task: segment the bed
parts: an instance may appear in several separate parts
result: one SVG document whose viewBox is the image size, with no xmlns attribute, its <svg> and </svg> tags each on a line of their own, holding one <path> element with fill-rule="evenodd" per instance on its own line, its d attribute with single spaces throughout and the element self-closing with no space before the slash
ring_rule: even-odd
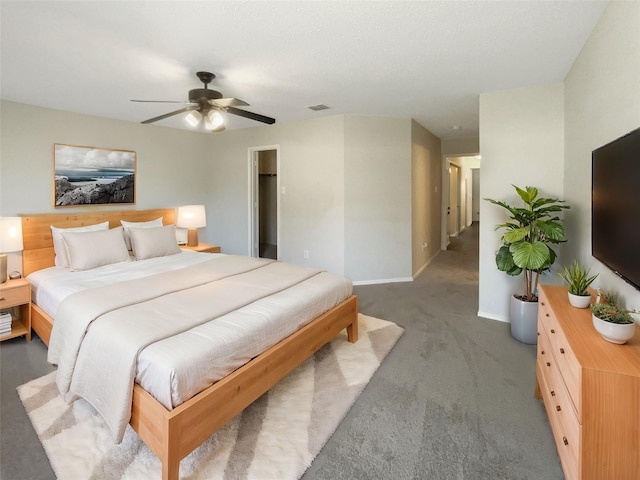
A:
<svg viewBox="0 0 640 480">
<path fill-rule="evenodd" d="M 357 342 L 357 296 L 350 295 L 262 353 L 194 396 L 180 403 L 173 408 L 168 408 L 138 383 L 133 386 L 129 423 L 162 462 L 162 477 L 167 480 L 179 478 L 179 461 L 207 439 L 217 430 L 345 328 L 350 342 Z M 51 214 L 23 216 L 24 249 L 23 254 L 23 275 L 27 275 L 54 266 L 54 251 L 50 225 L 65 228 L 109 222 L 111 229 L 120 226 L 120 221 L 145 222 L 162 217 L 164 225 L 174 223 L 174 209 L 158 209 L 139 211 L 105 212 L 81 214 Z M 32 327 L 45 344 L 49 345 L 53 324 L 52 316 L 37 304 L 32 304 Z M 210 255 L 191 253 L 200 257 Z"/>
</svg>

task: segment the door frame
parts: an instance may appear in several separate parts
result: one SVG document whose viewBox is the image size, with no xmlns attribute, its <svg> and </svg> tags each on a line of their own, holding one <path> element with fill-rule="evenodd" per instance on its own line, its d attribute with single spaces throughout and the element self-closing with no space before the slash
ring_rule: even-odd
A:
<svg viewBox="0 0 640 480">
<path fill-rule="evenodd" d="M 276 174 L 277 192 L 276 197 L 277 223 L 276 227 L 277 245 L 277 256 L 279 260 L 281 255 L 280 236 L 281 217 L 280 210 L 281 203 L 280 200 L 281 191 L 280 182 L 280 147 L 277 145 L 270 145 L 251 147 L 248 148 L 248 247 L 248 255 L 252 257 L 259 257 L 259 236 L 260 232 L 259 223 L 259 182 L 258 155 L 260 151 L 276 150 Z"/>
</svg>

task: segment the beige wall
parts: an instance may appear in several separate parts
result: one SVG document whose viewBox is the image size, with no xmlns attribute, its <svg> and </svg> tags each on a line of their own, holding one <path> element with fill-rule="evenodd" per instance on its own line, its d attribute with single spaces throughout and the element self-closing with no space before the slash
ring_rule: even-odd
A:
<svg viewBox="0 0 640 480">
<path fill-rule="evenodd" d="M 285 261 L 322 268 L 340 274 L 344 272 L 344 117 L 334 116 L 311 120 L 229 131 L 210 139 L 207 164 L 208 191 L 207 208 L 210 213 L 214 235 L 226 253 L 249 255 L 249 149 L 267 146 L 279 149 L 280 170 L 278 178 L 280 186 L 280 211 L 279 258 Z M 309 250 L 309 258 L 304 259 L 303 250 Z"/>
<path fill-rule="evenodd" d="M 564 90 L 562 82 L 546 85 L 508 91 L 483 94 L 480 98 L 480 150 L 482 154 L 480 184 L 482 198 L 491 198 L 517 204 L 520 200 L 512 185 L 538 187 L 544 196 L 563 198 L 564 128 Z M 485 201 L 480 201 L 479 299 L 479 315 L 508 322 L 510 295 L 524 291 L 523 276 L 511 277 L 497 270 L 495 263 L 495 253 L 500 247 L 500 232 L 495 232 L 495 225 L 504 223 L 508 218 L 504 210 Z"/>
<path fill-rule="evenodd" d="M 249 254 L 249 149 L 259 147 L 278 148 L 280 167 L 279 176 L 280 259 L 347 275 L 357 282 L 406 280 L 412 277 L 412 120 L 382 117 L 338 116 L 231 131 L 213 135 L 101 118 L 2 101 L 0 213 L 6 215 L 60 211 L 77 212 L 98 209 L 169 207 L 195 203 L 206 204 L 208 226 L 200 231 L 200 241 L 220 244 L 226 253 Z M 127 149 L 137 151 L 136 206 L 91 206 L 54 209 L 52 199 L 53 170 L 52 147 L 56 143 Z M 424 132 L 427 143 L 436 141 Z M 303 251 L 308 250 L 310 258 L 304 258 Z"/>
<path fill-rule="evenodd" d="M 0 211 L 2 215 L 54 212 L 77 212 L 89 209 L 121 209 L 126 207 L 98 207 L 94 206 L 53 208 L 53 143 L 135 150 L 137 155 L 136 190 L 136 205 L 128 208 L 148 208 L 177 206 L 188 203 L 200 203 L 206 199 L 206 180 L 201 174 L 207 149 L 207 137 L 198 133 L 89 116 L 3 101 L 1 105 L 1 147 Z"/>
<path fill-rule="evenodd" d="M 469 138 L 447 139 L 442 140 L 442 154 L 448 156 L 457 156 L 474 155 L 480 153 L 480 141 L 479 137 L 467 137 Z"/>
<path fill-rule="evenodd" d="M 411 120 L 404 118 L 345 116 L 345 273 L 356 282 L 411 280 Z"/>
<path fill-rule="evenodd" d="M 412 120 L 411 127 L 411 185 L 412 237 L 411 241 L 412 253 L 412 273 L 414 277 L 425 268 L 431 260 L 440 250 L 440 228 L 442 212 L 442 193 L 441 140 L 416 122 Z M 424 249 L 423 243 L 428 244 Z"/>
<path fill-rule="evenodd" d="M 572 253 L 567 261 L 577 258 L 593 269 L 599 276 L 594 285 L 619 291 L 628 308 L 640 310 L 640 292 L 617 277 L 606 267 L 591 256 L 591 151 L 639 127 L 640 121 L 640 2 L 611 2 L 570 71 L 565 81 L 565 129 L 566 141 L 564 171 L 564 196 L 573 207 L 571 216 L 567 221 L 568 250 Z"/>
</svg>

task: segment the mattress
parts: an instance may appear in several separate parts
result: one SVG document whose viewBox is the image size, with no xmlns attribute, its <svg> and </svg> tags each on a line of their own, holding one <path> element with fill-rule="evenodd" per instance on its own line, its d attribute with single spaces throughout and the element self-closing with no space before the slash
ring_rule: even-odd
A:
<svg viewBox="0 0 640 480">
<path fill-rule="evenodd" d="M 139 352 L 134 380 L 169 410 L 175 407 L 216 382 L 326 311 L 332 308 L 350 296 L 352 292 L 352 283 L 344 277 L 326 272 L 320 272 L 288 288 L 252 302 L 236 310 L 171 337 L 152 343 Z M 142 279 L 164 272 L 184 269 L 225 255 L 185 251 L 175 255 L 109 265 L 85 271 L 73 272 L 61 267 L 53 267 L 32 273 L 27 277 L 32 285 L 33 301 L 56 321 L 56 313 L 61 303 L 73 293 L 135 279 Z"/>
</svg>

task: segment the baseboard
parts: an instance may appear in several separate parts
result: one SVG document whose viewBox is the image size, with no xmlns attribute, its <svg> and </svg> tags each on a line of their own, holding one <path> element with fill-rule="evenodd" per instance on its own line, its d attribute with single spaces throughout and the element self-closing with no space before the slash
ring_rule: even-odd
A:
<svg viewBox="0 0 640 480">
<path fill-rule="evenodd" d="M 413 280 L 415 280 L 427 267 L 436 257 L 442 250 L 438 250 L 432 257 L 428 259 L 425 263 L 413 276 Z"/>
<path fill-rule="evenodd" d="M 491 314 L 485 312 L 477 311 L 477 316 L 506 323 L 510 323 L 509 319 L 503 316 Z"/>
<path fill-rule="evenodd" d="M 412 282 L 414 279 L 410 277 L 403 277 L 401 278 L 381 279 L 371 280 L 367 280 L 353 281 L 352 283 L 354 286 L 361 285 L 384 284 L 387 283 Z"/>
</svg>

